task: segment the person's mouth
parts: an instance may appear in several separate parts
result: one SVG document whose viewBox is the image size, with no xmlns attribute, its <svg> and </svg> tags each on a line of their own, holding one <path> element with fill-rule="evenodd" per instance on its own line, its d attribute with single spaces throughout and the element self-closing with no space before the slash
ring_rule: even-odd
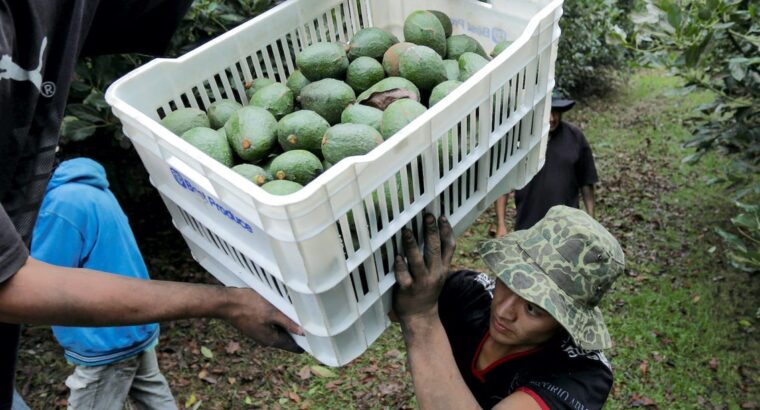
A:
<svg viewBox="0 0 760 410">
<path fill-rule="evenodd" d="M 493 329 L 502 334 L 511 334 L 515 332 L 510 328 L 501 322 L 497 319 L 493 318 L 491 324 Z"/>
</svg>

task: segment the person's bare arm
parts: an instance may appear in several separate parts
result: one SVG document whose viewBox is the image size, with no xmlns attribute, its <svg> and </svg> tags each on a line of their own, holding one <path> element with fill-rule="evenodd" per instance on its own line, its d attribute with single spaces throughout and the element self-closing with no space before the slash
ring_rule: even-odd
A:
<svg viewBox="0 0 760 410">
<path fill-rule="evenodd" d="M 496 220 L 496 238 L 501 237 L 507 235 L 507 229 L 505 221 L 506 207 L 508 200 L 510 194 L 506 194 L 499 197 L 496 202 L 495 206 Z"/>
<path fill-rule="evenodd" d="M 146 281 L 85 269 L 62 268 L 44 263 L 30 257 L 18 272 L 0 285 L 0 321 L 11 323 L 49 324 L 79 326 L 108 326 L 129 325 L 199 317 L 220 318 L 228 321 L 246 335 L 262 344 L 292 351 L 301 351 L 287 332 L 301 334 L 300 327 L 280 312 L 254 291 L 247 289 L 163 281 Z"/>
<path fill-rule="evenodd" d="M 593 218 L 595 218 L 595 194 L 593 185 L 585 185 L 581 188 L 581 192 L 586 211 Z"/>
</svg>

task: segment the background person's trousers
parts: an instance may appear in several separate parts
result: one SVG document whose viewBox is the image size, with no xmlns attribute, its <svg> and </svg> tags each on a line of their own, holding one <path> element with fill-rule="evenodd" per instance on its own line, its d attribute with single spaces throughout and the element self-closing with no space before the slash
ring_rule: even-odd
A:
<svg viewBox="0 0 760 410">
<path fill-rule="evenodd" d="M 140 410 L 144 409 L 173 410 L 177 409 L 175 402 L 166 380 L 159 370 L 155 350 L 151 348 L 132 358 L 114 364 L 99 366 L 76 366 L 74 373 L 67 378 L 65 383 L 70 389 L 68 404 L 69 410 L 122 410 L 128 397 L 133 408 Z"/>
</svg>

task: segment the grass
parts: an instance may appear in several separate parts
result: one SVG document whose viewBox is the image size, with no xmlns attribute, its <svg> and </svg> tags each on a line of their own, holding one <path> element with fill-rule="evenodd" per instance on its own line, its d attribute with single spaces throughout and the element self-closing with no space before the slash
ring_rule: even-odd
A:
<svg viewBox="0 0 760 410">
<path fill-rule="evenodd" d="M 601 180 L 597 190 L 597 217 L 620 241 L 626 253 L 627 269 L 601 304 L 615 345 L 608 353 L 614 367 L 615 384 L 607 405 L 610 410 L 637 407 L 672 409 L 697 408 L 734 409 L 760 407 L 760 349 L 757 336 L 759 297 L 758 278 L 729 269 L 713 227 L 726 224 L 732 213 L 730 198 L 722 186 L 708 184 L 710 178 L 727 164 L 724 159 L 711 153 L 694 167 L 680 164 L 686 153 L 678 144 L 689 135 L 684 123 L 691 108 L 711 98 L 707 93 L 673 97 L 667 93 L 679 83 L 659 72 L 644 71 L 633 76 L 627 86 L 611 99 L 581 103 L 565 118 L 583 128 L 593 148 Z M 196 320 L 162 324 L 162 336 L 159 348 L 159 361 L 181 408 L 221 409 L 236 408 L 414 408 L 415 404 L 399 327 L 393 325 L 365 354 L 349 365 L 338 369 L 325 369 L 307 355 L 296 356 L 254 346 L 225 324 L 214 320 Z M 27 328 L 20 353 L 19 387 L 34 408 L 63 408 L 67 393 L 63 381 L 70 371 L 45 327 Z M 140 239 L 153 276 L 195 282 L 211 281 L 193 262 L 173 230 Z M 485 269 L 473 250 L 478 241 L 488 236 L 489 225 L 493 222 L 493 210 L 488 210 L 459 240 L 455 266 Z M 203 354 L 202 346 L 213 352 L 210 358 Z"/>
</svg>

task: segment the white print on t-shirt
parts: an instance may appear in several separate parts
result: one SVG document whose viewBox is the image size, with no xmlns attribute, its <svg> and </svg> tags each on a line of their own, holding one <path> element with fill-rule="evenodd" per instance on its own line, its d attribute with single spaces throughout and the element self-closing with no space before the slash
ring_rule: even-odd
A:
<svg viewBox="0 0 760 410">
<path fill-rule="evenodd" d="M 611 365 L 605 355 L 601 351 L 585 350 L 571 343 L 569 338 L 562 343 L 561 349 L 567 354 L 569 358 L 582 357 L 593 360 L 597 360 L 604 364 L 607 368 L 611 369 Z"/>
<path fill-rule="evenodd" d="M 577 410 L 589 410 L 588 407 L 579 401 L 574 397 L 566 390 L 561 387 L 548 382 L 542 381 L 531 381 L 530 384 L 540 387 L 553 394 L 561 400 L 568 404 L 572 409 Z"/>
<path fill-rule="evenodd" d="M 482 285 L 493 299 L 493 294 L 495 286 L 495 280 L 490 277 L 484 273 L 480 273 L 473 279 L 477 282 Z"/>
<path fill-rule="evenodd" d="M 29 81 L 35 85 L 43 96 L 48 97 L 52 97 L 55 93 L 56 88 L 54 83 L 49 81 L 43 82 L 41 73 L 44 53 L 47 43 L 47 37 L 44 37 L 41 44 L 39 55 L 39 62 L 37 68 L 33 70 L 25 70 L 13 61 L 11 55 L 4 55 L 0 56 L 0 80 L 5 79 L 9 79 L 19 81 Z"/>
</svg>

